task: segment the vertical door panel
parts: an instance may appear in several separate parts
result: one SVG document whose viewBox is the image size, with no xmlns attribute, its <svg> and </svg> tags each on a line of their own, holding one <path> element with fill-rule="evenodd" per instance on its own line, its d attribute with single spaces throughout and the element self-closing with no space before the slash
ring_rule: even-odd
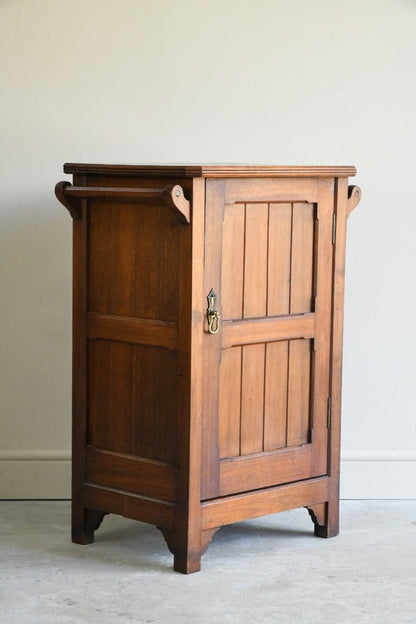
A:
<svg viewBox="0 0 416 624">
<path fill-rule="evenodd" d="M 292 340 L 289 344 L 288 373 L 288 388 L 287 393 L 288 415 L 287 446 L 289 447 L 308 443 L 310 420 L 310 377 L 311 373 L 310 364 L 311 357 L 310 344 L 310 340 Z"/>
<path fill-rule="evenodd" d="M 223 351 L 220 369 L 219 405 L 218 414 L 219 458 L 238 456 L 240 453 L 240 426 L 241 404 L 241 375 L 242 347 L 234 347 Z"/>
<path fill-rule="evenodd" d="M 222 270 L 221 281 L 222 315 L 223 319 L 237 319 L 242 318 L 243 302 L 244 260 L 245 204 L 225 205 L 224 215 L 222 242 Z"/>
<path fill-rule="evenodd" d="M 244 282 L 243 286 L 244 298 L 244 318 L 258 317 L 265 316 L 266 312 L 267 292 L 267 263 L 268 241 L 268 204 L 246 204 L 245 234 L 244 255 Z"/>
<path fill-rule="evenodd" d="M 313 308 L 312 295 L 313 297 L 313 276 L 314 242 L 315 208 L 313 204 L 294 203 L 292 210 L 292 236 L 290 291 L 290 314 L 296 314 L 310 312 Z"/>
<path fill-rule="evenodd" d="M 263 450 L 263 422 L 264 400 L 264 368 L 265 348 L 265 344 L 256 344 L 243 346 L 242 362 L 241 403 L 241 449 L 240 454 L 245 455 L 259 452 Z"/>
<path fill-rule="evenodd" d="M 269 210 L 269 230 L 268 253 L 268 307 L 267 311 L 270 316 L 289 314 L 291 273 L 291 241 L 292 219 L 292 206 L 289 202 L 281 204 L 271 204 Z"/>
<path fill-rule="evenodd" d="M 287 427 L 287 396 L 288 374 L 288 342 L 285 341 L 267 343 L 266 349 L 265 392 L 264 427 L 264 450 L 270 450 L 286 447 Z"/>
</svg>

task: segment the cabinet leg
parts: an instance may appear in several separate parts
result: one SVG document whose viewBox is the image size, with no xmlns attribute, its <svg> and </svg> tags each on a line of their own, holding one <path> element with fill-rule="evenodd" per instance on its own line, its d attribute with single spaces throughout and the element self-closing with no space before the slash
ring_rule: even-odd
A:
<svg viewBox="0 0 416 624">
<path fill-rule="evenodd" d="M 94 540 L 94 532 L 99 528 L 106 513 L 100 511 L 84 508 L 78 508 L 73 504 L 72 515 L 72 542 L 84 545 L 92 543 Z"/>
<path fill-rule="evenodd" d="M 334 500 L 312 506 L 307 508 L 312 520 L 314 524 L 314 532 L 316 537 L 329 538 L 338 535 L 339 531 L 339 499 Z"/>
<path fill-rule="evenodd" d="M 156 527 L 162 532 L 170 552 L 174 555 L 174 570 L 184 574 L 188 574 L 199 571 L 201 567 L 201 557 L 206 551 L 213 536 L 218 529 L 214 529 L 202 531 L 197 544 L 192 545 L 188 542 L 176 534 L 175 531 L 160 527 Z"/>
<path fill-rule="evenodd" d="M 182 552 L 174 555 L 174 564 L 173 569 L 177 572 L 184 574 L 190 574 L 199 571 L 201 567 L 201 555 L 196 554 L 192 555 L 191 553 L 187 552 Z"/>
</svg>

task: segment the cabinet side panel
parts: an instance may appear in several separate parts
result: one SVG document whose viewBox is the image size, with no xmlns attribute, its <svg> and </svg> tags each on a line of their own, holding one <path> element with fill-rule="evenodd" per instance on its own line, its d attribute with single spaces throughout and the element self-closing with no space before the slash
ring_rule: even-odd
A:
<svg viewBox="0 0 416 624">
<path fill-rule="evenodd" d="M 178 321 L 178 299 L 179 265 L 177 260 L 179 247 L 180 225 L 175 217 L 165 205 L 116 203 L 95 200 L 91 201 L 89 245 L 90 250 L 89 269 L 89 310 L 95 313 L 173 321 Z"/>
<path fill-rule="evenodd" d="M 134 347 L 124 343 L 99 340 L 100 341 L 89 341 L 89 351 L 88 356 L 89 364 L 88 395 L 89 399 L 87 444 L 98 448 L 131 454 L 133 453 L 133 431 L 134 405 L 132 387 L 134 367 Z"/>
<path fill-rule="evenodd" d="M 89 388 L 88 440 L 90 446 L 110 451 L 127 454 L 173 463 L 176 457 L 178 353 L 156 347 L 108 341 L 90 341 L 89 354 L 90 367 Z"/>
</svg>

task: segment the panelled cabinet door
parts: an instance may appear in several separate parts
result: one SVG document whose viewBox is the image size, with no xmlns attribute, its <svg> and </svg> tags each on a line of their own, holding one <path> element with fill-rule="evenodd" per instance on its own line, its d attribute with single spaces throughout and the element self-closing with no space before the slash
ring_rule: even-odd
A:
<svg viewBox="0 0 416 624">
<path fill-rule="evenodd" d="M 207 297 L 212 288 L 216 296 L 206 301 L 212 323 L 205 322 L 203 345 L 204 354 L 202 499 L 206 499 L 324 475 L 327 471 L 327 418 L 329 395 L 331 296 L 333 247 L 332 239 L 334 179 L 305 179 L 207 180 L 205 220 L 205 265 L 204 286 Z"/>
</svg>

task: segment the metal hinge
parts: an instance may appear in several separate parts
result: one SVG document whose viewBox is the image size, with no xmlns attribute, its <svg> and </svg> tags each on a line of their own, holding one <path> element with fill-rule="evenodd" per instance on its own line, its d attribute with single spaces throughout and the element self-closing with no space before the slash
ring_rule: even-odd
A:
<svg viewBox="0 0 416 624">
<path fill-rule="evenodd" d="M 327 402 L 327 428 L 330 429 L 331 427 L 331 397 L 328 397 Z"/>
<path fill-rule="evenodd" d="M 337 214 L 333 213 L 332 224 L 332 242 L 333 246 L 335 244 L 336 232 L 336 215 Z"/>
</svg>

